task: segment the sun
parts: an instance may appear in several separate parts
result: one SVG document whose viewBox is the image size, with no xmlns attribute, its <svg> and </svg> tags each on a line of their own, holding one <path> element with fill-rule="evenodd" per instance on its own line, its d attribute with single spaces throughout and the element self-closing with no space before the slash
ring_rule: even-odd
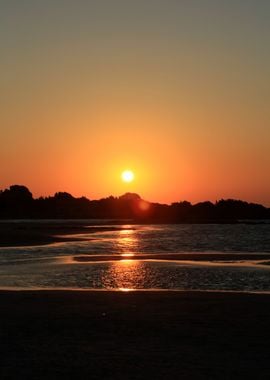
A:
<svg viewBox="0 0 270 380">
<path fill-rule="evenodd" d="M 133 181 L 135 176 L 134 177 L 134 173 L 130 170 L 126 170 L 122 172 L 121 177 L 124 182 L 129 183 Z"/>
</svg>

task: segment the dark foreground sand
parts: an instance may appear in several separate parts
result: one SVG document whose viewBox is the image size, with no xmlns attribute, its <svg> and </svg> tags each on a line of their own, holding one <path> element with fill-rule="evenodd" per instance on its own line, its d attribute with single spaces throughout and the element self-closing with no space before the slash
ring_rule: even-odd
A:
<svg viewBox="0 0 270 380">
<path fill-rule="evenodd" d="M 9 292 L 1 291 L 0 296 L 1 313 L 0 313 L 1 379 L 243 379 L 270 379 L 270 295 L 222 293 L 190 292 L 84 292 L 45 291 Z"/>
</svg>

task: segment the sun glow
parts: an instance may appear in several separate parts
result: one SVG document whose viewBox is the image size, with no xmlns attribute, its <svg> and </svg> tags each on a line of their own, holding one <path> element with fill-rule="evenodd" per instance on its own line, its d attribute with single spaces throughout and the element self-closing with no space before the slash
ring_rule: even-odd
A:
<svg viewBox="0 0 270 380">
<path fill-rule="evenodd" d="M 122 172 L 121 177 L 123 181 L 129 183 L 133 181 L 134 179 L 134 173 L 130 170 L 126 170 Z"/>
</svg>

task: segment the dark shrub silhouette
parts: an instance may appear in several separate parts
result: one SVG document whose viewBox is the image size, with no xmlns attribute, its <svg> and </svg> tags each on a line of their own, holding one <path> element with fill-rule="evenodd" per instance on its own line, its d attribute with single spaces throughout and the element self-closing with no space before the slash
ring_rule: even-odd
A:
<svg viewBox="0 0 270 380">
<path fill-rule="evenodd" d="M 6 189 L 0 193 L 0 217 L 15 218 L 24 218 L 31 217 L 31 209 L 34 201 L 31 193 L 26 186 L 19 185 L 13 185 L 8 189 Z"/>
<path fill-rule="evenodd" d="M 240 220 L 247 220 L 270 219 L 270 209 L 258 204 L 249 203 L 239 200 L 228 199 L 219 201 L 214 204 L 208 201 L 198 203 L 194 205 L 186 201 L 173 203 L 170 205 L 155 203 L 151 203 L 144 200 L 137 194 L 133 193 L 127 193 L 119 197 L 110 196 L 99 200 L 90 200 L 85 197 L 77 198 L 66 192 L 58 192 L 53 196 L 33 199 L 31 192 L 25 186 L 19 185 L 14 185 L 7 189 L 0 191 L 0 219 L 29 218 L 82 218 L 113 219 L 130 219 L 136 222 L 145 223 L 227 223 L 236 222 Z"/>
</svg>

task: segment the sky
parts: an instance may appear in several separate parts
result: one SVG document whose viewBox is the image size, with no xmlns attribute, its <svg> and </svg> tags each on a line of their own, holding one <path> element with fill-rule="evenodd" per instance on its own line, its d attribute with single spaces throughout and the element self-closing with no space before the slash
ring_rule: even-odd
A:
<svg viewBox="0 0 270 380">
<path fill-rule="evenodd" d="M 93 200 L 111 195 L 118 196 L 126 192 L 137 192 L 146 200 L 164 203 L 187 200 L 193 203 L 206 200 L 215 201 L 222 198 L 242 199 L 270 206 L 270 109 L 269 105 L 270 89 L 270 2 L 265 0 L 77 0 L 0 0 L 0 189 L 6 188 L 12 184 L 24 184 L 31 190 L 34 196 L 51 195 L 58 191 L 66 191 L 75 196 L 84 195 Z M 135 180 L 131 183 L 122 183 L 120 176 L 124 169 L 134 170 Z"/>
</svg>

